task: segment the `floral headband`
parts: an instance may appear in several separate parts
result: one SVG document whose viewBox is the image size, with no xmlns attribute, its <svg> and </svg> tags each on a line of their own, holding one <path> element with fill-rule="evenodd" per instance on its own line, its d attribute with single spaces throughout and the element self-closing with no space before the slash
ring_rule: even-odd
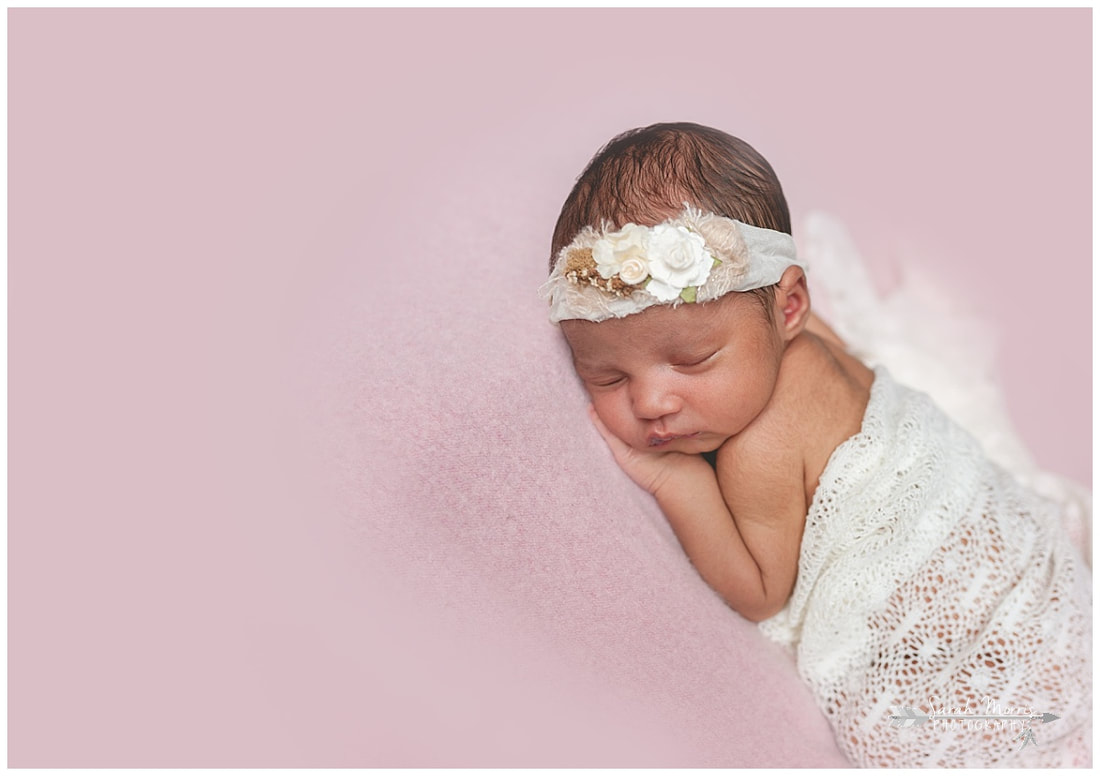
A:
<svg viewBox="0 0 1100 776">
<path fill-rule="evenodd" d="M 539 293 L 551 303 L 550 322 L 579 319 L 596 322 L 637 313 L 653 305 L 703 302 L 716 299 L 730 292 L 752 290 L 777 283 L 788 266 L 807 267 L 797 256 L 792 236 L 697 210 L 686 204 L 681 215 L 650 228 L 629 223 L 615 232 L 605 223 L 599 231 L 589 225 L 558 253 L 551 276 Z"/>
</svg>

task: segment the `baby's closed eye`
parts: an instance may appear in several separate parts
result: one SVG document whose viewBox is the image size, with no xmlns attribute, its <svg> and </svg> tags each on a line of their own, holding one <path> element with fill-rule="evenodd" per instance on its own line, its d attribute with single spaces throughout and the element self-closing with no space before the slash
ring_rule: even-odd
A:
<svg viewBox="0 0 1100 776">
<path fill-rule="evenodd" d="M 621 383 L 626 378 L 618 377 L 613 378 L 604 378 L 597 380 L 586 380 L 585 383 L 591 387 L 600 388 L 608 388 L 613 387 Z"/>
<path fill-rule="evenodd" d="M 626 379 L 623 374 L 615 372 L 605 372 L 603 373 L 579 373 L 580 378 L 587 387 L 592 388 L 609 388 L 614 387 L 622 383 Z"/>
<path fill-rule="evenodd" d="M 689 369 L 706 365 L 717 355 L 718 351 L 707 351 L 701 354 L 690 354 L 672 361 L 672 366 L 681 369 Z"/>
</svg>

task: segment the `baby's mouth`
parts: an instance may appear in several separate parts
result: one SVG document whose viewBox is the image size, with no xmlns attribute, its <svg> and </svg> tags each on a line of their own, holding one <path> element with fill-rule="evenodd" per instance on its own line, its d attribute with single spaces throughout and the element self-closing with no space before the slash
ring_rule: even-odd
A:
<svg viewBox="0 0 1100 776">
<path fill-rule="evenodd" d="M 648 440 L 648 445 L 651 447 L 658 447 L 663 446 L 675 440 L 680 439 L 693 438 L 699 435 L 702 432 L 695 432 L 690 434 L 670 435 L 657 435 L 651 436 Z"/>
</svg>

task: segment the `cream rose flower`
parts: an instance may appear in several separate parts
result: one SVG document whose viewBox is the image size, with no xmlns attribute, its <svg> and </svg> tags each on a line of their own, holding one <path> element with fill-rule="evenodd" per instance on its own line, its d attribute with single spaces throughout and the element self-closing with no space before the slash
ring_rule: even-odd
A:
<svg viewBox="0 0 1100 776">
<path fill-rule="evenodd" d="M 618 274 L 622 277 L 621 272 L 627 261 L 636 260 L 645 267 L 649 229 L 632 223 L 628 223 L 618 231 L 605 235 L 593 245 L 592 254 L 597 265 L 597 269 L 601 276 L 606 279 Z M 630 283 L 635 282 L 623 278 L 624 282 Z M 632 264 L 633 270 L 636 274 L 636 264 Z"/>
<path fill-rule="evenodd" d="M 669 224 L 659 224 L 651 230 L 648 248 L 649 272 L 652 278 L 646 287 L 647 291 L 661 301 L 666 302 L 675 300 L 685 288 L 698 286 L 704 283 L 708 277 L 714 261 L 701 236 L 683 227 Z"/>
<path fill-rule="evenodd" d="M 644 259 L 636 257 L 631 257 L 622 262 L 618 275 L 623 282 L 631 285 L 635 285 L 644 281 L 649 275 L 648 264 Z"/>
</svg>

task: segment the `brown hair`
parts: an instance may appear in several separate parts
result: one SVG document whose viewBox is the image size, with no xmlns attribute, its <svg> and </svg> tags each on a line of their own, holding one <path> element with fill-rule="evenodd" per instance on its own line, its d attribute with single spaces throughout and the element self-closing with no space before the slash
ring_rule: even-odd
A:
<svg viewBox="0 0 1100 776">
<path fill-rule="evenodd" d="M 768 162 L 747 143 L 722 131 L 692 123 L 663 123 L 624 132 L 607 143 L 590 161 L 564 203 L 554 231 L 550 261 L 551 270 L 558 252 L 586 226 L 598 226 L 608 220 L 616 229 L 629 222 L 652 226 L 680 212 L 685 202 L 700 209 L 763 228 L 791 233 L 789 211 L 779 181 Z"/>
</svg>

